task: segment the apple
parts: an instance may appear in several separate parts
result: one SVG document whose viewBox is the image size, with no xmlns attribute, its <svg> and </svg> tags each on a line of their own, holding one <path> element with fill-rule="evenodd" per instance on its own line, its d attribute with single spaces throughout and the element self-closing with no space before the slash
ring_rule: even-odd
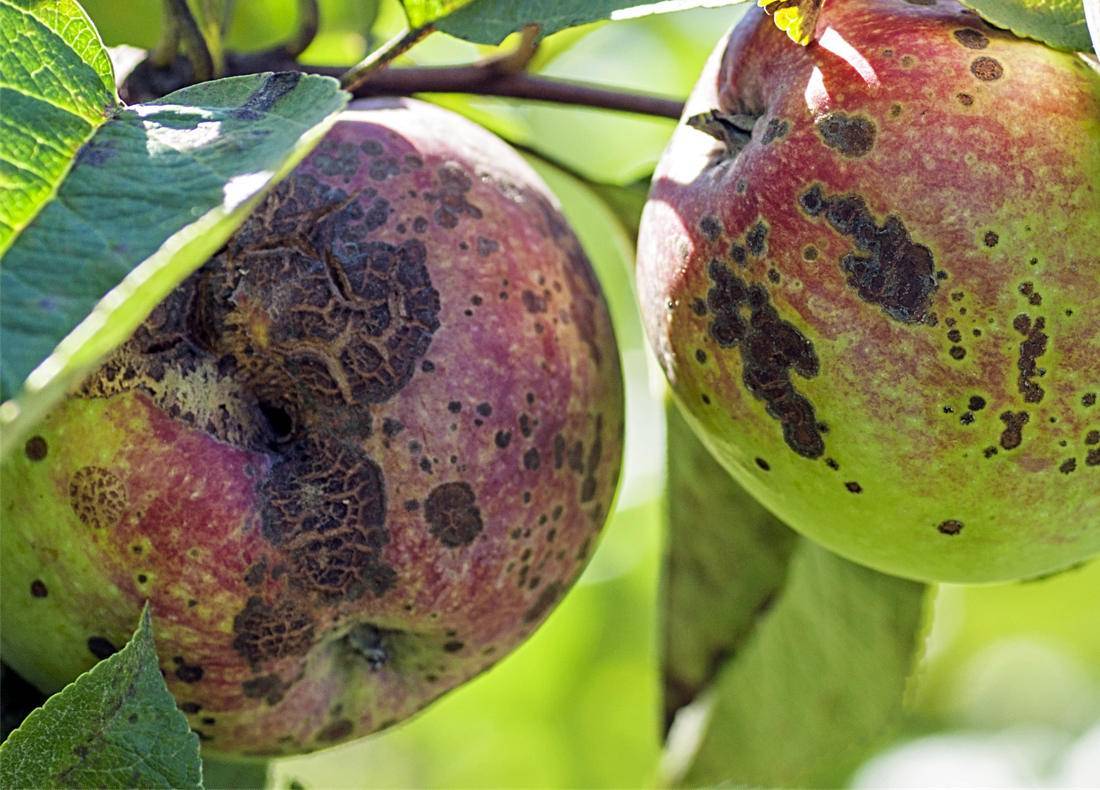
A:
<svg viewBox="0 0 1100 790">
<path fill-rule="evenodd" d="M 788 525 L 846 557 L 886 572 L 922 580 L 988 582 L 1047 574 L 1100 552 L 1100 101 L 1100 77 L 1094 61 L 992 27 L 951 0 L 835 0 L 823 6 L 811 45 L 796 47 L 758 10 L 750 11 L 714 53 L 693 92 L 681 123 L 658 166 L 641 224 L 637 270 L 639 298 L 647 333 L 681 407 L 709 448 L 735 478 Z"/>
<path fill-rule="evenodd" d="M 548 189 L 519 156 L 495 136 L 449 112 L 411 100 L 356 101 L 321 143 L 251 216 L 221 251 L 170 295 L 127 343 L 44 421 L 4 470 L 2 553 L 3 658 L 43 691 L 54 691 L 123 644 L 149 599 L 165 679 L 208 751 L 230 755 L 279 755 L 313 750 L 391 726 L 493 665 L 535 630 L 579 575 L 609 513 L 622 458 L 623 398 L 619 359 L 606 304 L 589 262 Z"/>
</svg>

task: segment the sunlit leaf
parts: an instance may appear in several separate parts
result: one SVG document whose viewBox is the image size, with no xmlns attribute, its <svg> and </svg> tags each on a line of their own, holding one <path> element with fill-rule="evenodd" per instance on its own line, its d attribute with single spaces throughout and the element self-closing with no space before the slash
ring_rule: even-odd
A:
<svg viewBox="0 0 1100 790">
<path fill-rule="evenodd" d="M 69 170 L 77 151 L 106 120 L 118 101 L 110 61 L 93 25 L 78 4 L 69 0 L 38 2 L 31 0 L 0 0 L 0 129 L 0 184 L 3 188 L 3 198 L 0 202 L 0 256 L 11 246 L 17 236 L 53 196 Z"/>
<path fill-rule="evenodd" d="M 1088 51 L 1093 49 L 1086 20 L 1084 0 L 961 0 L 963 4 L 973 9 L 993 25 L 1008 29 L 1018 35 L 1035 39 L 1057 49 L 1073 51 Z"/>
<path fill-rule="evenodd" d="M 57 398 L 105 354 L 125 339 L 171 289 L 207 259 L 225 240 L 267 190 L 309 151 L 331 124 L 348 98 L 331 78 L 290 73 L 266 73 L 201 83 L 147 104 L 115 108 L 77 152 L 74 164 L 54 193 L 39 195 L 35 218 L 15 237 L 0 266 L 0 328 L 5 346 L 0 379 L 0 438 L 6 453 Z"/>
<path fill-rule="evenodd" d="M 662 664 L 666 726 L 680 708 L 694 701 L 742 646 L 783 585 L 797 535 L 767 511 L 730 477 L 697 438 L 674 405 L 667 405 L 668 488 L 667 492 L 668 530 L 661 616 L 663 635 Z"/>
<path fill-rule="evenodd" d="M 885 743 L 900 722 L 907 684 L 921 652 L 929 594 L 927 586 L 874 571 L 840 558 L 804 538 L 798 538 L 784 585 L 773 606 L 739 652 L 724 665 L 712 687 L 711 707 L 685 771 L 675 779 L 684 786 L 729 784 L 774 787 L 839 787 L 850 772 Z"/>
<path fill-rule="evenodd" d="M 645 3 L 634 0 L 401 0 L 412 27 L 432 23 L 438 29 L 460 38 L 485 44 L 498 44 L 509 34 L 530 25 L 537 26 L 540 38 L 563 29 L 609 18 L 623 18 L 733 4 L 745 0 L 667 0 Z"/>
<path fill-rule="evenodd" d="M 200 788 L 199 741 L 168 691 L 161 674 L 154 643 L 150 615 L 147 607 L 132 639 L 121 651 L 97 664 L 31 714 L 0 748 L 0 788 L 84 787 L 113 788 L 142 787 Z"/>
</svg>

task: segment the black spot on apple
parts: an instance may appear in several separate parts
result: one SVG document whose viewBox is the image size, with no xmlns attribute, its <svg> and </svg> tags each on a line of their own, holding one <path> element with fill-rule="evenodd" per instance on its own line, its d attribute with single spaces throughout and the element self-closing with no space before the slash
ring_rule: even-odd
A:
<svg viewBox="0 0 1100 790">
<path fill-rule="evenodd" d="M 999 241 L 999 235 L 993 231 L 987 231 L 984 235 L 983 242 L 986 246 L 991 248 L 996 246 Z"/>
<path fill-rule="evenodd" d="M 973 105 L 974 101 L 973 96 L 967 93 L 961 92 L 956 94 L 956 100 L 963 106 L 968 107 Z"/>
<path fill-rule="evenodd" d="M 963 28 L 954 31 L 953 35 L 957 42 L 968 49 L 985 49 L 989 44 L 989 39 L 981 32 L 972 28 Z"/>
<path fill-rule="evenodd" d="M 30 589 L 31 595 L 36 598 L 44 598 L 48 596 L 48 590 L 44 582 L 40 579 L 36 579 L 31 582 Z"/>
<path fill-rule="evenodd" d="M 48 444 L 44 438 L 36 435 L 27 440 L 25 444 L 24 451 L 27 458 L 32 461 L 40 461 L 47 457 L 48 451 Z"/>
<path fill-rule="evenodd" d="M 766 251 L 766 240 L 768 232 L 768 226 L 762 219 L 753 225 L 746 234 L 745 241 L 747 247 L 750 253 L 756 257 L 763 257 Z"/>
<path fill-rule="evenodd" d="M 175 676 L 182 682 L 190 684 L 196 683 L 202 679 L 205 673 L 203 667 L 199 665 L 188 664 L 181 656 L 174 656 L 173 661 L 176 665 Z"/>
<path fill-rule="evenodd" d="M 255 699 L 262 699 L 269 705 L 275 705 L 283 699 L 287 687 L 277 674 L 268 674 L 245 681 L 241 684 L 241 690 L 245 697 Z"/>
<path fill-rule="evenodd" d="M 332 440 L 314 442 L 302 440 L 291 447 L 280 459 L 259 491 L 264 498 L 262 529 L 264 537 L 284 552 L 292 568 L 295 581 L 319 593 L 327 600 L 355 599 L 368 591 L 377 597 L 388 591 L 395 583 L 395 571 L 381 561 L 380 550 L 390 540 L 385 525 L 385 501 L 384 480 L 379 466 L 359 448 Z"/>
<path fill-rule="evenodd" d="M 128 498 L 123 481 L 110 470 L 97 466 L 83 466 L 70 477 L 69 487 L 70 505 L 82 523 L 94 529 L 104 529 L 116 525 L 124 513 L 128 504 Z"/>
<path fill-rule="evenodd" d="M 318 733 L 317 740 L 324 742 L 332 742 L 344 739 L 350 735 L 354 728 L 353 724 L 350 720 L 344 719 L 340 719 L 328 725 Z"/>
<path fill-rule="evenodd" d="M 951 536 L 958 535 L 962 530 L 964 525 L 958 520 L 951 519 L 941 522 L 937 527 L 937 529 L 940 533 Z"/>
<path fill-rule="evenodd" d="M 882 307 L 889 316 L 905 323 L 927 322 L 933 294 L 938 287 L 933 256 L 930 249 L 913 241 L 899 217 L 890 214 L 880 226 L 860 195 L 826 196 L 821 186 L 816 184 L 798 198 L 802 209 L 812 217 L 823 216 L 835 231 L 852 239 L 857 249 L 865 254 L 847 253 L 840 260 L 841 269 L 848 275 L 846 283 L 856 289 L 862 299 Z"/>
<path fill-rule="evenodd" d="M 1076 470 L 1077 466 L 1076 458 L 1067 458 L 1059 465 L 1059 471 L 1063 474 L 1069 474 Z"/>
<path fill-rule="evenodd" d="M 700 230 L 706 239 L 711 242 L 716 242 L 721 233 L 721 225 L 718 219 L 711 215 L 706 215 L 700 221 L 699 226 Z"/>
<path fill-rule="evenodd" d="M 425 502 L 424 516 L 429 526 L 430 533 L 445 546 L 452 548 L 468 545 L 481 533 L 483 526 L 481 515 L 476 503 L 476 496 L 471 486 L 463 481 L 443 483 L 433 489 Z"/>
<path fill-rule="evenodd" d="M 815 122 L 815 127 L 825 144 L 847 157 L 856 158 L 862 156 L 873 150 L 876 132 L 876 127 L 873 121 L 864 117 L 836 111 L 824 115 Z"/>
<path fill-rule="evenodd" d="M 762 458 L 758 457 L 754 459 L 756 464 L 762 471 L 770 471 L 770 465 Z"/>
<path fill-rule="evenodd" d="M 970 68 L 971 73 L 978 79 L 982 81 L 994 81 L 1000 79 L 1003 75 L 1003 67 L 999 61 L 991 57 L 985 56 L 981 56 L 972 61 Z"/>
<path fill-rule="evenodd" d="M 768 121 L 761 139 L 762 144 L 767 145 L 783 137 L 788 133 L 790 126 L 786 120 L 777 118 L 773 118 Z"/>
<path fill-rule="evenodd" d="M 1044 332 L 1045 322 L 1044 317 L 1037 317 L 1033 322 L 1026 314 L 1018 314 L 1013 322 L 1013 327 L 1025 338 L 1019 347 L 1018 372 L 1018 388 L 1026 403 L 1040 403 L 1045 393 L 1043 388 L 1035 379 L 1039 374 L 1036 360 L 1046 352 L 1048 337 Z"/>
<path fill-rule="evenodd" d="M 1005 450 L 1015 449 L 1021 444 L 1023 427 L 1029 422 L 1030 417 L 1028 412 L 1024 411 L 1017 412 L 1005 411 L 999 416 L 1005 427 L 1000 438 L 1000 446 Z"/>
<path fill-rule="evenodd" d="M 532 623 L 540 619 L 543 615 L 558 599 L 563 591 L 563 587 L 560 582 L 556 581 L 545 586 L 533 604 L 525 613 L 523 618 L 526 623 Z"/>
<path fill-rule="evenodd" d="M 845 483 L 845 487 L 850 493 L 857 494 L 862 493 L 862 487 L 858 482 L 854 481 L 850 481 Z"/>
<path fill-rule="evenodd" d="M 790 323 L 781 319 L 771 304 L 766 290 L 759 284 L 749 285 L 731 272 L 726 265 L 714 259 L 707 270 L 712 284 L 705 301 L 713 317 L 708 331 L 721 349 L 739 348 L 743 369 L 742 380 L 747 389 L 757 398 L 765 401 L 767 413 L 781 423 L 785 441 L 799 456 L 818 458 L 824 452 L 824 442 L 818 428 L 813 405 L 796 391 L 791 381 L 791 370 L 806 378 L 816 376 L 819 370 L 819 362 L 811 342 Z"/>
<path fill-rule="evenodd" d="M 257 596 L 253 596 L 235 617 L 233 623 L 233 648 L 254 666 L 262 662 L 306 653 L 312 645 L 315 631 L 315 623 L 313 617 L 293 599 L 288 597 L 281 598 L 272 605 Z"/>
</svg>

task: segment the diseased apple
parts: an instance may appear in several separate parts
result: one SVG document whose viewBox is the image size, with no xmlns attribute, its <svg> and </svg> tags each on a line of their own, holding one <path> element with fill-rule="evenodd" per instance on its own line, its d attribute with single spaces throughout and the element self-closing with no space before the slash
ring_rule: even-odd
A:
<svg viewBox="0 0 1100 790">
<path fill-rule="evenodd" d="M 1100 552 L 1100 98 L 1100 73 L 1085 59 L 994 28 L 950 0 L 834 0 L 823 7 L 814 44 L 796 47 L 759 11 L 751 11 L 713 55 L 659 166 L 642 220 L 637 272 L 640 303 L 649 338 L 689 420 L 730 473 L 789 525 L 847 557 L 885 571 L 917 579 L 977 582 L 1033 576 L 1068 566 Z"/>
<path fill-rule="evenodd" d="M 169 687 L 210 752 L 267 756 L 308 751 L 390 726 L 494 664 L 531 633 L 568 589 L 589 557 L 611 505 L 620 465 L 623 411 L 619 358 L 604 300 L 587 258 L 545 185 L 505 143 L 456 115 L 413 100 L 355 103 L 309 157 L 270 196 L 218 254 L 163 302 L 129 342 L 48 418 L 4 470 L 2 570 L 3 658 L 43 690 L 53 691 L 125 642 L 146 599 L 151 601 L 159 653 Z"/>
</svg>

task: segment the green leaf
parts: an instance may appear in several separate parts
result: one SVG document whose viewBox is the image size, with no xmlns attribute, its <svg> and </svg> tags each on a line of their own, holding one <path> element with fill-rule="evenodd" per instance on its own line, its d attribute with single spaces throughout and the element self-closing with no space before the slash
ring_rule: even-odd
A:
<svg viewBox="0 0 1100 790">
<path fill-rule="evenodd" d="M 4 109 L 0 124 L 0 180 L 5 198 L 0 203 L 0 256 L 4 253 L 63 181 L 80 146 L 86 142 L 118 103 L 110 61 L 96 30 L 80 6 L 71 0 L 0 0 L 0 106 Z"/>
<path fill-rule="evenodd" d="M 234 790 L 261 790 L 268 786 L 270 762 L 264 761 L 243 761 L 225 760 L 217 758 L 205 757 L 202 762 L 203 787 L 207 790 L 220 790 L 224 788 Z"/>
<path fill-rule="evenodd" d="M 0 748 L 0 786 L 8 788 L 83 787 L 115 788 L 138 787 L 200 787 L 199 741 L 173 700 L 160 673 L 148 606 L 133 637 L 123 649 L 95 666 L 32 713 Z"/>
<path fill-rule="evenodd" d="M 1020 36 L 1036 39 L 1054 48 L 1071 51 L 1088 51 L 1092 49 L 1083 0 L 962 0 L 963 4 L 971 8 L 993 25 L 1008 29 Z"/>
<path fill-rule="evenodd" d="M 26 380 L 16 400 L 0 405 L 0 451 L 7 453 L 56 399 L 110 350 L 126 339 L 159 301 L 224 242 L 263 195 L 323 136 L 348 98 L 332 78 L 294 73 L 267 73 L 218 80 L 189 87 L 147 104 L 119 108 L 80 150 L 69 176 L 9 249 L 0 266 L 0 330 L 5 348 L 0 377 L 0 393 L 6 402 Z"/>
<path fill-rule="evenodd" d="M 662 666 L 666 730 L 678 709 L 694 701 L 753 632 L 761 615 L 769 608 L 785 581 L 789 561 L 797 540 L 796 534 L 767 511 L 730 477 L 692 432 L 674 404 L 667 405 L 668 533 L 662 592 L 663 647 Z"/>
<path fill-rule="evenodd" d="M 726 663 L 713 686 L 709 716 L 685 771 L 675 780 L 686 786 L 723 784 L 795 787 L 839 787 L 850 772 L 883 745 L 900 720 L 908 681 L 922 649 L 926 607 L 931 597 L 924 585 L 879 573 L 841 558 L 800 537 L 787 572 L 787 581 L 777 601 L 737 656 Z"/>
<path fill-rule="evenodd" d="M 498 44 L 508 35 L 529 25 L 539 27 L 539 38 L 563 29 L 609 18 L 627 18 L 674 10 L 679 11 L 695 7 L 733 4 L 744 0 L 682 0 L 673 4 L 659 2 L 641 3 L 636 0 L 401 0 L 412 28 L 431 23 L 438 29 L 462 39 L 487 44 Z"/>
</svg>

